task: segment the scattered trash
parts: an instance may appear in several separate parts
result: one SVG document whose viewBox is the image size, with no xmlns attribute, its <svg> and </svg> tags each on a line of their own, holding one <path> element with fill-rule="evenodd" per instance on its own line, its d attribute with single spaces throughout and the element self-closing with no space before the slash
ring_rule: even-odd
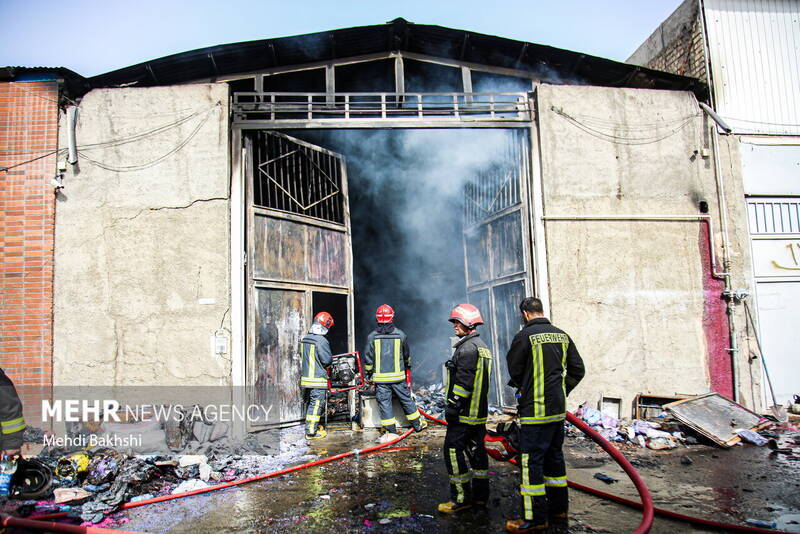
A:
<svg viewBox="0 0 800 534">
<path fill-rule="evenodd" d="M 87 471 L 90 461 L 89 456 L 84 452 L 77 452 L 63 457 L 58 460 L 55 469 L 55 473 L 57 477 L 67 479 L 75 479 Z"/>
<path fill-rule="evenodd" d="M 86 499 L 92 496 L 92 493 L 84 489 L 77 487 L 73 487 L 71 488 L 57 488 L 53 491 L 55 504 L 60 504 L 79 501 Z"/>
<path fill-rule="evenodd" d="M 742 439 L 744 441 L 760 447 L 767 444 L 769 440 L 763 437 L 753 430 L 741 429 L 736 432 Z"/>
<path fill-rule="evenodd" d="M 681 464 L 685 465 L 689 465 L 693 464 L 693 460 L 690 457 L 686 456 L 682 456 L 680 462 L 681 460 Z"/>
<path fill-rule="evenodd" d="M 597 472 L 599 473 L 594 473 L 593 477 L 606 483 L 607 484 L 611 484 L 617 482 L 618 482 L 618 480 L 612 477 L 602 473 Z"/>
<path fill-rule="evenodd" d="M 327 494 L 323 494 L 325 495 L 319 495 L 319 498 L 323 500 L 330 500 L 331 498 L 331 496 Z"/>
<path fill-rule="evenodd" d="M 754 519 L 746 519 L 745 522 L 750 525 L 757 527 L 770 529 L 774 529 L 777 527 L 777 523 L 773 521 L 760 520 Z"/>
<path fill-rule="evenodd" d="M 199 489 L 205 488 L 210 485 L 205 482 L 198 479 L 193 479 L 184 481 L 171 491 L 172 494 L 176 494 L 183 493 Z"/>
<path fill-rule="evenodd" d="M 383 518 L 379 520 L 379 524 L 384 525 L 390 524 L 392 520 L 389 518 Z"/>
<path fill-rule="evenodd" d="M 136 496 L 130 499 L 130 502 L 136 502 L 154 498 L 154 495 L 147 493 L 148 494 L 144 494 L 137 496 Z"/>
</svg>

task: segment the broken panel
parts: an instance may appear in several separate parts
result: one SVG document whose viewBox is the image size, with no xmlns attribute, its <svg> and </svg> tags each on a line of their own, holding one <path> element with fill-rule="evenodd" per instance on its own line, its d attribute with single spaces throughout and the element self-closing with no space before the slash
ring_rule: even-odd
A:
<svg viewBox="0 0 800 534">
<path fill-rule="evenodd" d="M 522 226 L 519 211 L 514 211 L 509 214 L 496 219 L 488 225 L 491 229 L 492 277 L 497 278 L 525 271 L 523 260 Z"/>
<path fill-rule="evenodd" d="M 255 381 L 252 398 L 254 403 L 262 405 L 268 414 L 261 420 L 253 423 L 260 425 L 283 423 L 302 419 L 302 393 L 299 386 L 301 363 L 297 347 L 306 330 L 305 307 L 305 293 L 300 291 L 290 291 L 255 288 L 255 348 L 253 372 L 255 376 Z"/>
</svg>

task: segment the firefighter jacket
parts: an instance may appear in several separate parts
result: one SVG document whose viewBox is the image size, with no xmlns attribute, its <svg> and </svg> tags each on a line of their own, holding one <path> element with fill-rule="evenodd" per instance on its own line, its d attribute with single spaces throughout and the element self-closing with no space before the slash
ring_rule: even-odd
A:
<svg viewBox="0 0 800 534">
<path fill-rule="evenodd" d="M 366 374 L 372 374 L 372 381 L 376 383 L 395 383 L 404 381 L 406 369 L 411 367 L 410 353 L 406 334 L 391 323 L 377 325 L 377 329 L 373 331 L 368 335 L 363 355 Z"/>
<path fill-rule="evenodd" d="M 473 332 L 461 338 L 454 346 L 455 350 L 451 359 L 446 365 L 447 371 L 445 392 L 447 401 L 449 405 L 458 407 L 459 422 L 471 425 L 486 424 L 488 412 L 488 398 L 492 365 L 492 354 L 477 332 Z"/>
<path fill-rule="evenodd" d="M 332 355 L 328 340 L 325 336 L 319 334 L 309 333 L 302 338 L 300 345 L 300 353 L 302 361 L 301 387 L 310 388 L 327 388 L 328 378 L 326 370 L 332 363 Z"/>
<path fill-rule="evenodd" d="M 22 412 L 22 405 L 13 382 L 0 369 L 0 429 L 2 433 L 2 445 L 0 449 L 19 449 L 23 443 L 23 436 L 26 426 Z"/>
<path fill-rule="evenodd" d="M 514 338 L 506 358 L 510 377 L 509 385 L 519 390 L 518 411 L 521 424 L 541 424 L 561 421 L 565 419 L 566 407 L 566 397 L 585 375 L 584 364 L 571 338 L 561 330 L 551 324 L 548 319 L 542 317 L 530 320 Z"/>
</svg>

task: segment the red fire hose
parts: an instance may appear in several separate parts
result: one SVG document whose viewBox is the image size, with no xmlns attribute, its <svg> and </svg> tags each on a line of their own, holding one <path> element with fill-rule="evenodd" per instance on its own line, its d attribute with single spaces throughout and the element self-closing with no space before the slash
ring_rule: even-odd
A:
<svg viewBox="0 0 800 534">
<path fill-rule="evenodd" d="M 647 504 L 634 501 L 587 486 L 572 481 L 568 481 L 569 486 L 584 492 L 628 506 L 639 509 L 645 509 L 645 514 L 639 528 L 635 532 L 648 532 L 652 523 L 654 514 L 672 519 L 715 529 L 730 531 L 767 534 L 793 534 L 788 532 L 713 521 L 686 515 L 659 508 L 653 506 L 651 497 L 647 488 L 640 476 L 633 467 L 616 448 L 594 431 L 591 427 L 567 411 L 567 419 L 597 443 L 612 456 L 631 478 L 641 496 L 643 488 L 647 495 Z M 443 425 L 447 425 L 447 423 L 428 414 L 420 409 L 420 413 L 425 417 L 430 420 Z M 648 503 L 651 510 L 647 530 L 640 530 L 647 519 L 647 509 Z M 641 488 L 637 483 L 631 472 L 641 481 Z M 518 465 L 513 459 L 511 463 Z M 630 471 L 626 467 L 626 463 Z"/>
</svg>

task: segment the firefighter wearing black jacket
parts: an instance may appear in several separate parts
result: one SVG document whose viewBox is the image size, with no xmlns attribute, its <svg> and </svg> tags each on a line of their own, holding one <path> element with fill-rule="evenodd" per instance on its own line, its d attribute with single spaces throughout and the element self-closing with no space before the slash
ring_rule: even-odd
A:
<svg viewBox="0 0 800 534">
<path fill-rule="evenodd" d="M 307 405 L 306 412 L 306 438 L 311 439 L 325 438 L 328 434 L 320 422 L 326 406 L 328 380 L 327 369 L 332 363 L 332 353 L 326 335 L 334 323 L 333 317 L 327 312 L 322 311 L 315 316 L 309 333 L 302 338 L 299 348 L 301 359 L 301 374 L 300 385 L 303 390 L 304 401 Z"/>
<path fill-rule="evenodd" d="M 427 423 L 423 420 L 411 395 L 410 384 L 406 384 L 406 378 L 411 368 L 411 357 L 406 334 L 394 325 L 394 311 L 391 306 L 384 304 L 376 309 L 377 328 L 369 334 L 363 354 L 363 359 L 368 379 L 376 384 L 376 398 L 380 415 L 382 428 L 389 433 L 397 433 L 397 422 L 393 412 L 393 397 L 397 398 L 408 420 L 418 433 L 427 427 Z"/>
<path fill-rule="evenodd" d="M 518 410 L 520 425 L 520 463 L 522 480 L 520 490 L 523 519 L 506 521 L 506 529 L 511 532 L 534 532 L 538 531 L 567 532 L 568 493 L 564 458 L 562 449 L 564 438 L 564 422 L 566 411 L 566 397 L 584 376 L 584 365 L 575 345 L 567 334 L 554 326 L 543 315 L 542 302 L 537 298 L 530 297 L 523 300 L 519 307 L 526 324 L 514 338 L 507 355 L 510 385 L 519 391 Z"/>
<path fill-rule="evenodd" d="M 451 501 L 437 506 L 441 513 L 455 513 L 475 505 L 486 505 L 489 496 L 488 457 L 484 442 L 488 409 L 488 396 L 492 363 L 491 353 L 475 329 L 483 323 L 479 310 L 471 304 L 460 304 L 452 310 L 449 319 L 459 340 L 454 346 L 455 350 L 451 359 L 446 362 L 447 373 L 445 418 L 448 425 L 444 443 L 444 456 L 450 480 Z M 471 470 L 467 465 L 464 455 L 468 455 Z"/>
<path fill-rule="evenodd" d="M 22 412 L 22 405 L 13 382 L 7 377 L 3 370 L 0 369 L 0 430 L 2 433 L 2 454 L 8 456 L 18 456 L 23 443 L 23 436 L 26 426 Z"/>
</svg>

